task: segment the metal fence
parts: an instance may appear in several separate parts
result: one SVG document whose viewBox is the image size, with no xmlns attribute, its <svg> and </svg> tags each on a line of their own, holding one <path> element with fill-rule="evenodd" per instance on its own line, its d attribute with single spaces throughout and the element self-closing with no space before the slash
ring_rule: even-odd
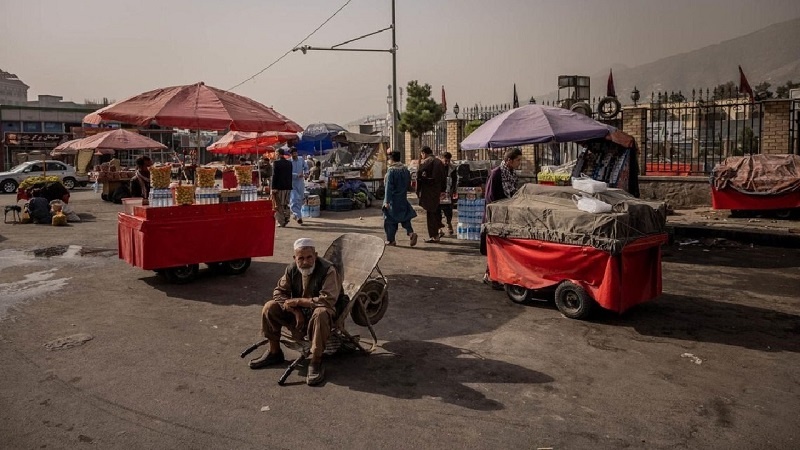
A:
<svg viewBox="0 0 800 450">
<path fill-rule="evenodd" d="M 427 146 L 431 148 L 435 156 L 438 156 L 447 151 L 447 122 L 443 119 L 436 123 L 433 130 L 425 133 L 422 136 L 421 142 L 422 146 Z"/>
<path fill-rule="evenodd" d="M 790 128 L 790 143 L 789 152 L 796 155 L 800 155 L 800 99 L 796 99 L 791 101 Z"/>
<path fill-rule="evenodd" d="M 715 165 L 730 156 L 760 153 L 763 110 L 762 104 L 733 92 L 710 95 L 710 90 L 693 92 L 691 98 L 686 98 L 680 93 L 652 95 L 653 100 L 642 119 L 643 136 L 640 144 L 644 162 L 640 173 L 650 175 L 705 175 L 710 173 Z"/>
</svg>

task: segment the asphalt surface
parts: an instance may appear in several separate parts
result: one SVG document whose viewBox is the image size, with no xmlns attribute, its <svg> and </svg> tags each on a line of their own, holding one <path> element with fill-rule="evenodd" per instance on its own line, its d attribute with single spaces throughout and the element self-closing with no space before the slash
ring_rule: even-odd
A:
<svg viewBox="0 0 800 450">
<path fill-rule="evenodd" d="M 304 368 L 292 375 L 286 387 L 276 385 L 282 369 L 250 370 L 238 354 L 258 338 L 260 309 L 291 256 L 291 243 L 298 237 L 314 237 L 322 250 L 343 231 L 382 235 L 379 209 L 334 213 L 277 231 L 275 257 L 258 258 L 243 276 L 220 276 L 203 269 L 195 282 L 180 287 L 119 260 L 116 253 L 116 214 L 122 207 L 100 201 L 90 190 L 77 190 L 71 203 L 86 221 L 66 227 L 0 224 L 0 448 L 337 448 L 360 449 L 393 448 L 665 448 L 798 448 L 800 444 L 800 250 L 765 247 L 721 239 L 680 242 L 663 249 L 664 295 L 620 316 L 606 312 L 587 322 L 565 319 L 551 303 L 518 305 L 480 283 L 484 265 L 475 243 L 452 240 L 410 248 L 401 237 L 397 248 L 387 248 L 380 265 L 390 284 L 390 308 L 376 329 L 382 346 L 372 356 L 340 355 L 326 360 L 328 382 L 316 389 L 304 385 Z M 414 220 L 416 229 L 424 230 L 424 215 Z M 214 245 L 211 231 L 206 242 L 197 245 Z M 351 324 L 351 331 L 368 334 Z"/>
</svg>

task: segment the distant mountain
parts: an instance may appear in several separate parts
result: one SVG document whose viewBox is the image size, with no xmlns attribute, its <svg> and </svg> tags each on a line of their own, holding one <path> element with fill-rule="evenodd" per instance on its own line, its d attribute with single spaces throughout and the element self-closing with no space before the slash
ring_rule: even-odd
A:
<svg viewBox="0 0 800 450">
<path fill-rule="evenodd" d="M 800 18 L 772 25 L 752 33 L 693 51 L 668 57 L 640 66 L 629 68 L 616 64 L 612 67 L 617 95 L 624 104 L 630 103 L 630 93 L 635 85 L 641 93 L 641 101 L 649 101 L 651 93 L 681 91 L 690 98 L 692 89 L 711 89 L 730 80 L 739 85 L 738 64 L 742 67 L 752 87 L 766 80 L 772 84 L 771 90 L 789 80 L 800 81 Z M 608 72 L 606 68 L 591 76 L 592 96 L 601 97 L 605 95 Z M 535 98 L 545 100 L 554 100 L 556 91 Z"/>
</svg>

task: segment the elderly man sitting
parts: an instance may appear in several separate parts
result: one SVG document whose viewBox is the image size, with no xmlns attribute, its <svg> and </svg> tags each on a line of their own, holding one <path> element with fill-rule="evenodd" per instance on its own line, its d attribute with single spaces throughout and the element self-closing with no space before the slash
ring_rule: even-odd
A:
<svg viewBox="0 0 800 450">
<path fill-rule="evenodd" d="M 307 385 L 316 385 L 324 381 L 324 371 L 322 365 L 322 358 L 336 313 L 337 302 L 344 301 L 342 282 L 333 264 L 317 255 L 313 241 L 305 237 L 294 242 L 294 262 L 288 266 L 273 293 L 273 299 L 267 302 L 263 308 L 261 316 L 263 334 L 269 341 L 269 349 L 259 358 L 249 361 L 250 368 L 255 369 L 283 363 L 284 357 L 279 341 L 282 327 L 289 328 L 296 340 L 307 337 L 311 344 L 310 363 L 307 378 Z"/>
</svg>

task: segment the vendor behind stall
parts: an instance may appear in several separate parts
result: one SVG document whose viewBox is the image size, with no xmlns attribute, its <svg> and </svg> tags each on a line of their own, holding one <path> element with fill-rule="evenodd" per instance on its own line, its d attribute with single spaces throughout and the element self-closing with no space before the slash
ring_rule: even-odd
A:
<svg viewBox="0 0 800 450">
<path fill-rule="evenodd" d="M 153 165 L 152 159 L 148 156 L 141 156 L 135 160 L 137 169 L 135 175 L 131 180 L 130 185 L 130 193 L 132 197 L 142 197 L 146 203 L 151 186 L 150 183 L 150 172 L 149 168 Z"/>
</svg>

